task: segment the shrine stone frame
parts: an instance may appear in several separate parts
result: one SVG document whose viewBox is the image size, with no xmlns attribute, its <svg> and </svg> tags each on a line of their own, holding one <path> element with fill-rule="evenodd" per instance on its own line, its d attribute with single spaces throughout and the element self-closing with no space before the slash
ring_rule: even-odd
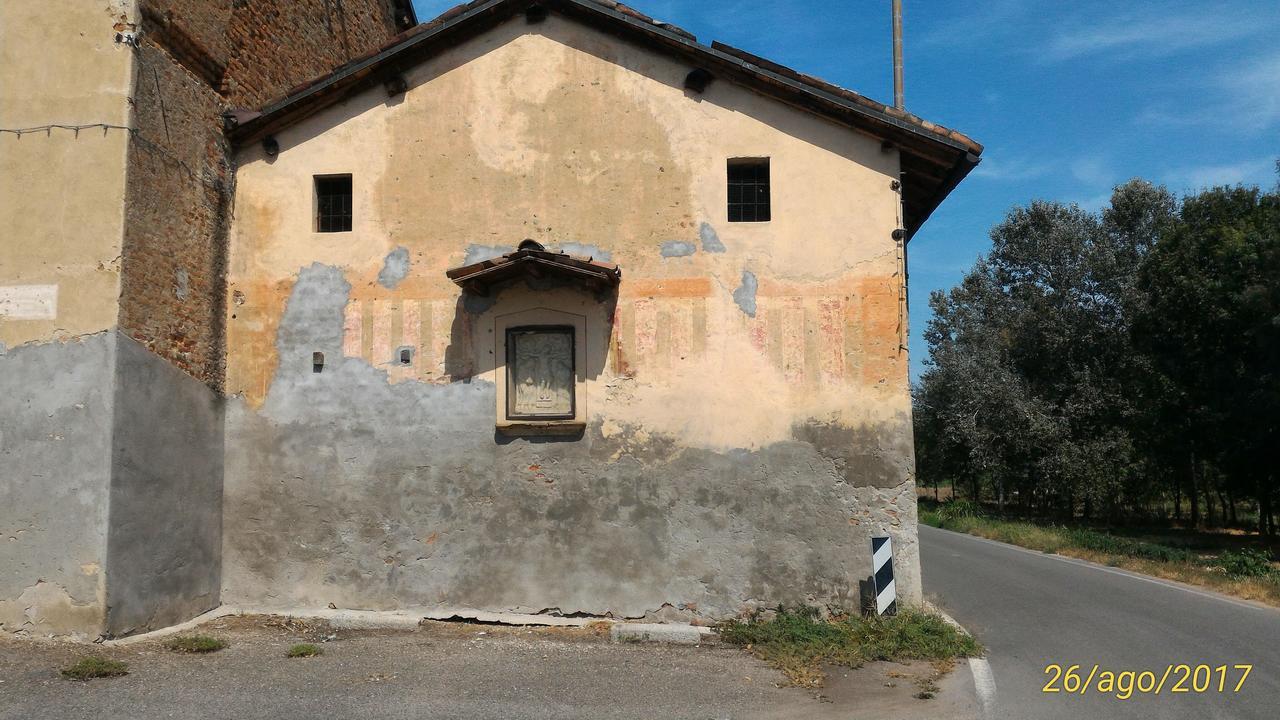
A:
<svg viewBox="0 0 1280 720">
<path fill-rule="evenodd" d="M 495 411 L 497 430 L 502 434 L 518 436 L 563 435 L 580 434 L 586 427 L 586 388 L 587 356 L 586 317 L 548 308 L 535 308 L 496 317 L 494 338 L 495 344 L 497 400 Z M 522 330 L 534 333 L 539 331 L 571 333 L 573 359 L 571 405 L 568 412 L 555 412 L 545 417 L 529 414 L 512 413 L 513 403 L 517 398 L 511 397 L 517 379 L 510 375 L 514 347 L 510 347 L 512 332 Z"/>
</svg>

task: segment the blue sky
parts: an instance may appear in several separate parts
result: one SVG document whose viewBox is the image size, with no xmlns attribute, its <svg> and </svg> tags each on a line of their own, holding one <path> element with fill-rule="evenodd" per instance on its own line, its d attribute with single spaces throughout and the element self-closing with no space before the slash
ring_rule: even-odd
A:
<svg viewBox="0 0 1280 720">
<path fill-rule="evenodd" d="M 1145 177 L 1181 193 L 1216 184 L 1275 184 L 1280 145 L 1280 0 L 1132 0 L 1128 2 L 1081 0 L 905 0 L 906 105 L 911 112 L 966 133 L 985 144 L 984 162 L 950 197 L 911 242 L 912 378 L 918 377 L 927 349 L 922 338 L 931 290 L 950 288 L 989 246 L 988 231 L 1012 207 L 1038 198 L 1074 202 L 1093 211 L 1104 205 L 1113 186 L 1133 177 Z M 890 0 L 633 0 L 636 9 L 694 32 L 704 44 L 716 39 L 823 78 L 883 102 L 891 101 Z M 414 0 L 420 19 L 427 20 L 457 3 L 453 0 Z"/>
</svg>

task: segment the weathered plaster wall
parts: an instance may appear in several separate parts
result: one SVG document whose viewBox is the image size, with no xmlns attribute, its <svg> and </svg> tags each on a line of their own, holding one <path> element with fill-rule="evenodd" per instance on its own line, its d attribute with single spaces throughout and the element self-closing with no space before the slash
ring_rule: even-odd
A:
<svg viewBox="0 0 1280 720">
<path fill-rule="evenodd" d="M 132 70 L 131 50 L 114 39 L 134 22 L 132 1 L 110 0 L 99 3 L 0 2 L 0 129 L 42 128 L 53 124 L 84 125 L 100 123 L 115 127 L 76 130 L 53 128 L 26 133 L 0 132 L 0 221 L 7 239 L 0 243 L 0 342 L 10 347 L 102 331 L 115 326 L 125 187 L 124 167 L 130 114 L 128 99 Z"/>
<path fill-rule="evenodd" d="M 118 342 L 107 561 L 109 571 L 107 631 L 115 636 L 150 630 L 184 621 L 219 605 L 222 521 L 223 401 L 198 382 L 121 333 Z"/>
<path fill-rule="evenodd" d="M 251 146 L 239 157 L 228 303 L 228 391 L 240 396 L 228 410 L 223 596 L 237 602 L 383 607 L 433 604 L 639 616 L 670 606 L 689 614 L 721 615 L 778 601 L 852 605 L 869 570 L 869 536 L 887 531 L 897 540 L 900 592 L 908 602 L 920 599 L 899 246 L 890 237 L 898 223 L 897 158 L 871 139 L 719 81 L 701 96 L 680 89 L 687 67 L 554 17 L 538 26 L 515 21 L 411 70 L 409 93 L 391 99 L 378 87 L 278 135 L 282 153 L 270 162 Z M 508 440 L 495 433 L 495 317 L 536 306 L 588 317 L 587 432 L 567 441 Z M 492 298 L 461 297 L 443 271 L 512 249 L 524 237 L 623 266 L 620 295 L 604 300 L 565 289 L 511 288 Z M 770 156 L 775 219 L 766 225 L 726 223 L 725 159 Z M 356 193 L 353 233 L 312 233 L 312 175 L 351 172 Z M 401 345 L 417 350 L 412 367 L 394 362 Z M 323 373 L 311 368 L 317 350 L 327 357 Z"/>
<path fill-rule="evenodd" d="M 7 231 L 0 248 L 0 507 L 0 630 L 116 635 L 182 620 L 218 603 L 221 543 L 221 445 L 226 251 L 232 174 L 220 115 L 230 102 L 258 102 L 384 43 L 396 31 L 395 4 L 379 0 L 283 2 L 163 1 L 106 0 L 102 3 L 13 1 L 0 2 L 0 222 Z"/>
<path fill-rule="evenodd" d="M 0 631 L 42 634 L 78 634 L 92 638 L 101 631 L 105 614 L 104 577 L 111 451 L 112 377 L 115 365 L 115 332 L 103 332 L 60 343 L 34 344 L 0 351 Z"/>
<path fill-rule="evenodd" d="M 116 41 L 117 34 L 133 29 L 133 2 L 115 0 L 99 3 L 0 2 L 0 130 L 103 124 L 109 127 L 0 132 L 0 223 L 6 230 L 0 245 L 0 631 L 97 636 L 104 622 L 106 517 L 111 455 L 112 382 L 121 243 L 132 58 L 130 48 Z"/>
</svg>

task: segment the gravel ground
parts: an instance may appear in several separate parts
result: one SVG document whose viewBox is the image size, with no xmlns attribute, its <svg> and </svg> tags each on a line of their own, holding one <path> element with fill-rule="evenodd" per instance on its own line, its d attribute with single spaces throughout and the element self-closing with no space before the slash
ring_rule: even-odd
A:
<svg viewBox="0 0 1280 720">
<path fill-rule="evenodd" d="M 197 631 L 228 640 L 229 648 L 209 655 L 183 655 L 168 651 L 160 640 L 121 647 L 100 647 L 0 638 L 0 718 L 18 720 L 94 718 L 224 718 L 228 720 L 318 718 L 685 718 L 700 720 L 727 718 L 809 719 L 813 718 L 974 717 L 967 669 L 942 678 L 935 699 L 917 700 L 918 680 L 934 673 L 928 665 L 873 664 L 857 670 L 832 669 L 828 686 L 820 692 L 779 686 L 781 675 L 741 650 L 713 642 L 695 647 L 609 643 L 607 628 L 535 629 L 455 623 L 429 623 L 412 632 L 347 631 L 268 616 L 215 620 Z M 129 663 L 129 676 L 80 682 L 61 678 L 59 670 L 90 653 Z M 286 649 L 298 642 L 317 642 L 325 653 L 315 658 L 285 659 Z"/>
</svg>

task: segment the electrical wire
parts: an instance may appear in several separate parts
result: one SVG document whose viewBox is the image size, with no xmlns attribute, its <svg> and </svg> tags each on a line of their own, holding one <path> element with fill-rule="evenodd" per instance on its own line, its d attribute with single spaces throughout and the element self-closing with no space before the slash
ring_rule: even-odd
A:
<svg viewBox="0 0 1280 720">
<path fill-rule="evenodd" d="M 52 129 L 59 129 L 73 131 L 77 137 L 82 130 L 101 128 L 105 137 L 110 130 L 124 130 L 132 134 L 136 133 L 136 129 L 125 126 L 103 123 L 97 123 L 78 125 L 56 123 L 47 125 L 24 128 L 0 128 L 0 133 L 12 133 L 20 138 L 26 134 L 32 134 L 43 133 L 50 137 Z"/>
</svg>

